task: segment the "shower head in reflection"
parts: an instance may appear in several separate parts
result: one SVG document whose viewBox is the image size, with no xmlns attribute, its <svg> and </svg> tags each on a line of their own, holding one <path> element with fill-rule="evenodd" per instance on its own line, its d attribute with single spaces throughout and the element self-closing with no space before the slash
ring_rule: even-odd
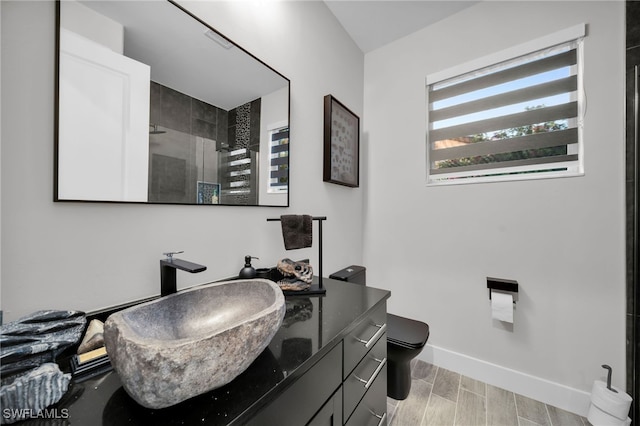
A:
<svg viewBox="0 0 640 426">
<path fill-rule="evenodd" d="M 149 133 L 149 134 L 153 135 L 158 134 L 162 134 L 166 133 L 166 131 L 160 130 L 158 129 L 158 125 L 156 124 L 149 124 L 149 126 L 151 129 Z"/>
</svg>

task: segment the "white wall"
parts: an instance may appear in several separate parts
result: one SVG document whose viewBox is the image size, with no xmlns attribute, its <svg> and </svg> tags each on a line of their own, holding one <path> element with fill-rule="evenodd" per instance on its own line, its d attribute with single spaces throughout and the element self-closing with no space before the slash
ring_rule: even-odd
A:
<svg viewBox="0 0 640 426">
<path fill-rule="evenodd" d="M 288 125 L 288 120 L 289 90 L 285 87 L 262 97 L 261 102 L 260 134 L 259 177 L 259 195 L 258 199 L 261 204 L 273 206 L 283 205 L 287 205 L 287 193 L 273 193 L 269 192 L 269 184 L 271 177 L 271 131 L 284 127 Z"/>
<path fill-rule="evenodd" d="M 265 219 L 285 214 L 327 215 L 328 219 L 324 226 L 324 270 L 329 273 L 361 261 L 362 190 L 322 183 L 323 96 L 332 93 L 357 113 L 362 113 L 364 57 L 322 2 L 277 2 L 268 4 L 244 2 L 184 2 L 185 6 L 230 38 L 291 79 L 291 177 L 290 208 L 71 203 L 53 203 L 55 8 L 54 2 L 2 1 L 2 88 L 1 217 L 2 307 L 7 322 L 37 309 L 51 308 L 92 310 L 148 296 L 159 294 L 159 260 L 163 251 L 184 250 L 183 258 L 207 265 L 208 271 L 194 275 L 178 272 L 178 288 L 235 275 L 243 266 L 246 253 L 261 257 L 255 267 L 272 266 L 281 257 L 310 258 L 313 265 L 317 263 L 317 248 L 285 252 L 279 225 Z"/>
<path fill-rule="evenodd" d="M 124 27 L 119 23 L 96 12 L 90 8 L 75 1 L 68 0 L 60 4 L 62 11 L 60 25 L 67 29 L 104 46 L 120 54 L 124 54 Z"/>
<path fill-rule="evenodd" d="M 544 385 L 538 391 L 527 385 L 518 390 L 544 401 L 555 398 L 543 390 L 569 388 L 565 396 L 550 402 L 585 413 L 585 397 L 594 379 L 603 377 L 602 363 L 614 367 L 614 384 L 625 387 L 624 116 L 624 2 L 501 2 L 485 1 L 365 56 L 365 94 L 363 130 L 367 148 L 363 180 L 368 182 L 365 204 L 364 258 L 369 285 L 392 290 L 388 310 L 430 323 L 430 345 L 421 356 L 474 376 L 518 389 L 518 384 L 482 372 L 498 370 Z M 588 104 L 584 127 L 585 177 L 559 179 L 433 187 L 425 186 L 425 76 L 432 73 L 583 22 L 588 23 L 584 75 Z M 521 286 L 512 330 L 492 320 L 486 284 L 486 276 L 516 279 Z"/>
</svg>

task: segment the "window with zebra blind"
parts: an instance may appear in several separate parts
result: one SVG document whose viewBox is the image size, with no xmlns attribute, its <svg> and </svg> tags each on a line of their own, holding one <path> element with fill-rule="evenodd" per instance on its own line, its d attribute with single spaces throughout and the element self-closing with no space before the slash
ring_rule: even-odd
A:
<svg viewBox="0 0 640 426">
<path fill-rule="evenodd" d="M 270 159 L 269 184 L 268 193 L 285 193 L 288 191 L 289 169 L 289 127 L 284 127 L 270 131 Z"/>
<path fill-rule="evenodd" d="M 553 35 L 468 64 L 427 77 L 428 119 L 428 165 L 427 170 L 428 184 L 446 184 L 572 176 L 583 174 L 582 120 L 584 113 L 584 94 L 582 88 L 582 51 L 585 26 L 581 25 Z"/>
</svg>

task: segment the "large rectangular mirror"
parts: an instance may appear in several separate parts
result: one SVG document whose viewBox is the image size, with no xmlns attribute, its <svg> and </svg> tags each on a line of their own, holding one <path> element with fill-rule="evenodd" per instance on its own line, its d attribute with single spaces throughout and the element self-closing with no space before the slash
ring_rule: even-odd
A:
<svg viewBox="0 0 640 426">
<path fill-rule="evenodd" d="M 288 206 L 289 170 L 289 80 L 172 1 L 84 1 L 58 0 L 58 56 L 54 200 L 59 201 L 136 202 L 144 203 Z"/>
</svg>

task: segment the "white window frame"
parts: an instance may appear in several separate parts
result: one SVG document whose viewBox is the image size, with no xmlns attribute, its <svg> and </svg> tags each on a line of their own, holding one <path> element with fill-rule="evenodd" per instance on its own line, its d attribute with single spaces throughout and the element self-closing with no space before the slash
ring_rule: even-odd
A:
<svg viewBox="0 0 640 426">
<path fill-rule="evenodd" d="M 457 66 L 433 73 L 427 76 L 425 81 L 426 99 L 426 185 L 433 186 L 487 182 L 539 179 L 544 178 L 584 176 L 583 118 L 586 107 L 583 85 L 583 39 L 586 33 L 586 24 L 580 24 L 575 26 L 477 59 Z M 442 179 L 442 175 L 430 175 L 431 164 L 429 159 L 430 147 L 429 133 L 430 129 L 429 110 L 429 86 L 469 73 L 545 49 L 572 41 L 577 41 L 577 84 L 578 120 L 577 124 L 578 138 L 577 149 L 578 159 L 577 164 L 567 170 L 539 173 L 508 174 L 494 176 L 490 175 L 452 179 Z M 500 168 L 490 169 L 496 173 L 500 173 Z M 519 171 L 516 169 L 509 169 L 508 173 Z"/>
<path fill-rule="evenodd" d="M 269 145 L 269 160 L 268 180 L 267 178 L 268 185 L 267 192 L 271 194 L 284 194 L 288 193 L 288 181 L 286 185 L 278 185 L 275 181 L 274 183 L 270 173 L 275 170 L 272 169 L 277 166 L 272 164 L 272 161 L 284 157 L 280 157 L 279 153 L 272 153 L 273 149 L 282 145 L 280 144 L 274 144 L 273 135 L 286 131 L 287 133 L 291 132 L 288 125 L 281 125 L 279 126 L 273 127 L 268 131 Z M 287 142 L 287 155 L 286 155 L 288 165 L 289 147 Z"/>
</svg>

